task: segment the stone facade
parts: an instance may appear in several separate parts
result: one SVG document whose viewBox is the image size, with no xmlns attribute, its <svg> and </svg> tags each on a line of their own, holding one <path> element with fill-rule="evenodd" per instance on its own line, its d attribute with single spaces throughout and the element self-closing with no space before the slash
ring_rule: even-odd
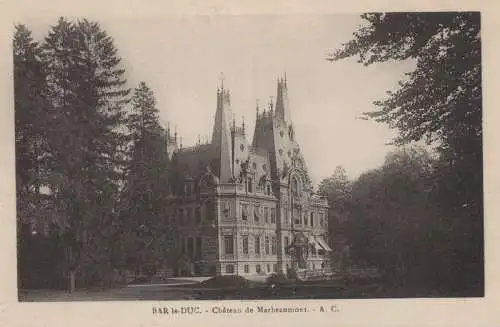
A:
<svg viewBox="0 0 500 327">
<path fill-rule="evenodd" d="M 167 217 L 174 236 L 171 245 L 175 260 L 174 264 L 177 275 L 250 275 L 303 270 L 321 269 L 328 265 L 328 254 L 331 250 L 326 242 L 328 226 L 327 214 L 328 206 L 327 200 L 313 193 L 306 166 L 296 139 L 288 110 L 287 81 L 281 78 L 278 82 L 276 103 L 271 103 L 262 111 L 256 107 L 256 124 L 252 144 L 248 143 L 244 124 L 238 127 L 231 118 L 231 104 L 229 91 L 222 86 L 217 90 L 217 105 L 213 132 L 211 142 L 188 148 L 177 147 L 177 136 L 169 139 L 169 147 L 172 151 L 171 191 Z"/>
</svg>

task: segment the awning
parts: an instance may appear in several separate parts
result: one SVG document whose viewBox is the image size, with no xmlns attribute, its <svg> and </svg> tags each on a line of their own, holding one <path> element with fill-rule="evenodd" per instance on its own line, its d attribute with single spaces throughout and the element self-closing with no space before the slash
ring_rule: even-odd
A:
<svg viewBox="0 0 500 327">
<path fill-rule="evenodd" d="M 313 245 L 314 246 L 316 250 L 321 250 L 323 249 L 320 244 L 319 245 L 315 237 L 311 235 L 310 234 L 308 241 L 309 239 L 309 244 Z"/>
<path fill-rule="evenodd" d="M 327 251 L 332 251 L 332 250 L 324 240 L 323 238 L 318 236 L 319 237 L 316 237 L 317 242 L 318 242 L 323 249 Z"/>
</svg>

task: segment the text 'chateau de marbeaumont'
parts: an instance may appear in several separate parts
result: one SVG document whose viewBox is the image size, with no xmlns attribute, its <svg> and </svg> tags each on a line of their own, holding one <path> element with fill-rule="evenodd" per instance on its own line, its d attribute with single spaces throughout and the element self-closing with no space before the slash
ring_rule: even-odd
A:
<svg viewBox="0 0 500 327">
<path fill-rule="evenodd" d="M 168 131 L 168 150 L 172 164 L 172 180 L 166 218 L 171 229 L 169 243 L 173 253 L 178 253 L 171 273 L 178 275 L 249 275 L 307 271 L 323 269 L 329 266 L 329 253 L 332 249 L 327 245 L 328 204 L 326 199 L 314 194 L 302 153 L 296 139 L 289 111 L 286 78 L 278 79 L 276 100 L 262 110 L 257 109 L 254 135 L 250 145 L 247 140 L 244 123 L 239 127 L 232 118 L 230 92 L 221 84 L 217 90 L 216 112 L 211 142 L 187 148 L 178 145 L 177 136 Z"/>
</svg>

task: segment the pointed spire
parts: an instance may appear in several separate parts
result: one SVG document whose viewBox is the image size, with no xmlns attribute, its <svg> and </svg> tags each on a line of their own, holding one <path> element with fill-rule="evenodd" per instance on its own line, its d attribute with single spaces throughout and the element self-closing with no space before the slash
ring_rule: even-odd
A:
<svg viewBox="0 0 500 327">
<path fill-rule="evenodd" d="M 245 118 L 243 115 L 242 120 L 242 129 L 244 133 L 245 131 Z"/>
<path fill-rule="evenodd" d="M 256 116 L 258 119 L 259 113 L 259 99 L 257 99 L 256 102 Z"/>
<path fill-rule="evenodd" d="M 230 97 L 229 90 L 224 89 L 223 78 L 221 78 L 221 87 L 217 92 L 217 105 L 212 136 L 212 146 L 214 150 L 214 154 L 217 161 L 217 167 L 214 167 L 215 169 L 214 173 L 219 177 L 221 182 L 227 182 L 232 175 L 231 160 L 231 143 L 229 123 L 230 103 Z"/>
<path fill-rule="evenodd" d="M 286 77 L 278 79 L 277 88 L 277 96 L 275 110 L 276 117 L 280 120 L 285 122 L 290 123 L 290 120 L 288 104 L 287 86 L 286 73 L 285 76 Z"/>
<path fill-rule="evenodd" d="M 219 79 L 219 85 L 218 90 L 219 88 L 222 92 L 224 89 L 224 83 L 225 77 L 223 72 L 220 72 Z"/>
</svg>

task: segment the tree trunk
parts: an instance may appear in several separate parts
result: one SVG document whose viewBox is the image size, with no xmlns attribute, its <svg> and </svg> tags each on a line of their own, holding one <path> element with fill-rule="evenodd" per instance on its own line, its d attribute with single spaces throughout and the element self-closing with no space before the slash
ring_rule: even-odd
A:
<svg viewBox="0 0 500 327">
<path fill-rule="evenodd" d="M 69 275 L 69 281 L 68 290 L 71 294 L 72 293 L 75 291 L 75 287 L 76 271 L 74 270 L 70 270 Z"/>
</svg>

